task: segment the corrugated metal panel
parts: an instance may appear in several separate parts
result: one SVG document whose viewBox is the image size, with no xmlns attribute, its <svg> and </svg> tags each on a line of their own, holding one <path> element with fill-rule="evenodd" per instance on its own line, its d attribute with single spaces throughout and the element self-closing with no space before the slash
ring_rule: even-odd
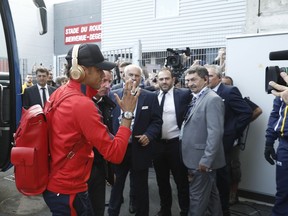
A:
<svg viewBox="0 0 288 216">
<path fill-rule="evenodd" d="M 168 47 L 180 47 L 193 46 L 201 47 L 225 45 L 225 36 L 237 33 L 241 33 L 244 27 L 246 11 L 246 0 L 179 0 L 179 16 L 174 17 L 157 19 L 154 14 L 154 0 L 123 0 L 119 1 L 113 0 L 104 0 L 102 3 L 102 49 L 107 50 L 114 49 L 119 47 L 130 46 L 137 40 L 141 40 L 142 46 L 144 52 L 156 50 L 164 50 Z"/>
</svg>

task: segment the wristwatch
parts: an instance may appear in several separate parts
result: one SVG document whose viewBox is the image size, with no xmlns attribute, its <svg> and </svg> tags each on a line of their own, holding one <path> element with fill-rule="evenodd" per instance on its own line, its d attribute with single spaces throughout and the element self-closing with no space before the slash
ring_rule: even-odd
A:
<svg viewBox="0 0 288 216">
<path fill-rule="evenodd" d="M 128 120 L 132 120 L 134 118 L 134 114 L 132 112 L 126 111 L 122 113 L 122 117 Z"/>
</svg>

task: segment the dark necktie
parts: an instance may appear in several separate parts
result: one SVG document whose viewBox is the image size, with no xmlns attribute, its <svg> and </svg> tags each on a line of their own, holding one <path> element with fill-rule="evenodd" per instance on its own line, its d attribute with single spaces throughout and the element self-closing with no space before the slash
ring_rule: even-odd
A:
<svg viewBox="0 0 288 216">
<path fill-rule="evenodd" d="M 165 96 L 167 92 L 163 92 L 163 94 L 162 99 L 160 104 L 161 112 L 163 113 L 164 104 L 165 100 Z"/>
<path fill-rule="evenodd" d="M 41 88 L 42 90 L 42 94 L 43 104 L 43 108 L 47 99 L 46 98 L 46 88 Z"/>
</svg>

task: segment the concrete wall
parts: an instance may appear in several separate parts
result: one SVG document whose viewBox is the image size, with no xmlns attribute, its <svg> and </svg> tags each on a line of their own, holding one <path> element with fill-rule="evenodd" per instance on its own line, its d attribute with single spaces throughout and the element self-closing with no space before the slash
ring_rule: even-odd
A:
<svg viewBox="0 0 288 216">
<path fill-rule="evenodd" d="M 288 0 L 252 0 L 247 1 L 247 5 L 246 26 L 246 33 L 260 33 L 277 32 L 282 31 L 288 29 Z"/>
</svg>

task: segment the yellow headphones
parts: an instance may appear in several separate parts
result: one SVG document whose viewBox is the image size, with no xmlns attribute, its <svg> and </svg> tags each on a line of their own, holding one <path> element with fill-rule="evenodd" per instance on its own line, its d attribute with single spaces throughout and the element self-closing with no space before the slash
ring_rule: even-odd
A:
<svg viewBox="0 0 288 216">
<path fill-rule="evenodd" d="M 70 75 L 72 79 L 78 82 L 80 82 L 84 80 L 85 76 L 85 72 L 83 68 L 79 65 L 78 64 L 78 53 L 80 45 L 76 45 L 73 47 L 72 54 L 72 66 L 70 70 Z"/>
</svg>

